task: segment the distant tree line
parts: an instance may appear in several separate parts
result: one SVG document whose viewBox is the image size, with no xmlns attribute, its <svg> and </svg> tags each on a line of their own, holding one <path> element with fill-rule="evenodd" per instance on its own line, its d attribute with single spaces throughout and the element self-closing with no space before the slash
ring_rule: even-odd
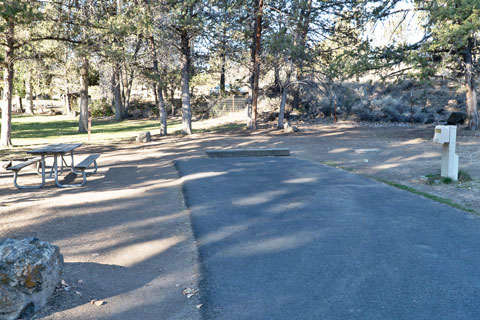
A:
<svg viewBox="0 0 480 320">
<path fill-rule="evenodd" d="M 177 89 L 181 92 L 182 132 L 192 134 L 191 79 L 201 73 L 217 75 L 221 95 L 226 93 L 226 74 L 230 65 L 248 67 L 250 94 L 248 129 L 257 129 L 257 103 L 259 95 L 259 82 L 269 71 L 274 73 L 272 88 L 281 98 L 278 127 L 282 128 L 286 102 L 289 97 L 294 109 L 302 103 L 302 87 L 315 83 L 315 87 L 331 93 L 336 82 L 374 70 L 394 76 L 410 75 L 426 79 L 445 74 L 463 84 L 466 92 L 468 127 L 475 130 L 479 124 L 476 94 L 476 80 L 480 71 L 477 63 L 480 23 L 480 2 L 476 0 L 450 0 L 412 1 L 408 9 L 398 5 L 406 1 L 344 0 L 330 1 L 308 0 L 183 0 L 0 0 L 0 59 L 3 84 L 1 146 L 11 146 L 11 127 L 12 99 L 17 89 L 25 98 L 25 112 L 33 113 L 32 102 L 34 79 L 49 87 L 53 78 L 60 79 L 67 112 L 73 112 L 72 95 L 79 93 L 79 133 L 87 132 L 89 86 L 95 78 L 92 74 L 100 69 L 109 76 L 107 83 L 116 120 L 121 121 L 126 117 L 131 101 L 132 84 L 138 78 L 152 88 L 160 117 L 160 134 L 167 135 L 167 104 Z M 405 17 L 412 12 L 421 16 L 423 37 L 416 43 L 394 41 L 384 46 L 374 46 L 369 39 L 367 27 L 395 16 Z M 397 20 L 393 32 L 407 22 L 401 18 Z M 76 85 L 80 92 L 71 92 Z"/>
</svg>

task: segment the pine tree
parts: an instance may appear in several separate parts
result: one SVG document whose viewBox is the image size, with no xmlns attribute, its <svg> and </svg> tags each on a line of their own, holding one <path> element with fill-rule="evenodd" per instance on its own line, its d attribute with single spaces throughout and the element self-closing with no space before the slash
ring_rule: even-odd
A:
<svg viewBox="0 0 480 320">
<path fill-rule="evenodd" d="M 437 0 L 427 2 L 417 1 L 417 9 L 427 13 L 426 40 L 421 49 L 421 55 L 417 58 L 418 65 L 425 75 L 433 75 L 442 67 L 448 66 L 454 75 L 462 77 L 466 93 L 467 111 L 467 124 L 472 131 L 480 126 L 477 106 L 475 77 L 478 77 L 479 67 L 475 58 L 478 54 L 480 49 L 479 41 L 480 19 L 480 2 L 476 0 Z"/>
</svg>

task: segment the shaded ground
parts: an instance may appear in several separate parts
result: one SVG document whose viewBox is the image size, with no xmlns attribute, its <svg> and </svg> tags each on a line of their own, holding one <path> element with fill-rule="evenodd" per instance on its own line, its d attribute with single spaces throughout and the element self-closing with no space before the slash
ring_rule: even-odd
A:
<svg viewBox="0 0 480 320">
<path fill-rule="evenodd" d="M 457 151 L 460 157 L 460 168 L 468 172 L 475 180 L 467 183 L 429 186 L 419 179 L 422 175 L 436 173 L 440 167 L 440 146 L 432 143 L 433 127 L 390 127 L 360 126 L 346 123 L 335 125 L 323 125 L 301 126 L 300 133 L 286 134 L 265 129 L 250 135 L 241 130 L 199 134 L 188 137 L 172 136 L 165 138 L 156 137 L 152 143 L 141 145 L 133 143 L 83 146 L 78 153 L 101 152 L 99 173 L 89 178 L 85 188 L 59 189 L 50 180 L 42 190 L 17 190 L 13 187 L 11 174 L 0 174 L 0 237 L 21 237 L 34 236 L 59 246 L 65 257 L 65 280 L 70 286 L 69 291 L 59 291 L 51 305 L 41 315 L 46 319 L 128 319 L 135 318 L 194 319 L 199 317 L 196 296 L 187 300 L 182 294 L 183 288 L 197 286 L 196 250 L 189 223 L 189 215 L 184 206 L 180 180 L 173 165 L 173 160 L 203 157 L 207 148 L 288 147 L 295 157 L 342 167 L 360 173 L 394 181 L 454 200 L 477 211 L 480 207 L 480 136 L 463 130 L 459 131 Z M 105 299 L 108 303 L 100 307 L 88 304 L 91 299 Z M 324 196 L 335 202 L 335 194 L 327 189 Z M 35 181 L 38 176 L 26 175 L 21 182 Z"/>
<path fill-rule="evenodd" d="M 0 217 L 0 236 L 19 238 L 34 236 L 59 246 L 65 260 L 64 279 L 68 286 L 57 292 L 48 307 L 37 316 L 47 319 L 199 319 L 198 311 L 195 307 L 197 298 L 186 299 L 182 294 L 183 288 L 195 288 L 197 280 L 196 250 L 191 232 L 189 216 L 184 205 L 176 170 L 170 165 L 173 155 L 157 150 L 146 150 L 141 147 L 126 145 L 118 148 L 102 147 L 89 148 L 102 153 L 98 174 L 90 177 L 84 188 L 57 189 L 50 180 L 47 187 L 37 190 L 16 190 L 11 187 L 11 177 L 2 177 Z M 93 299 L 107 301 L 103 306 L 97 306 L 89 303 Z"/>
</svg>

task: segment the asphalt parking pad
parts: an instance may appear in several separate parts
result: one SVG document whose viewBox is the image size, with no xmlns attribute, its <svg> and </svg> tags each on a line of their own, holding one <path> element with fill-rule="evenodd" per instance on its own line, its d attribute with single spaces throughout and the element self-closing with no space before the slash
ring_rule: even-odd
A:
<svg viewBox="0 0 480 320">
<path fill-rule="evenodd" d="M 202 272 L 201 291 L 203 303 L 202 311 L 204 319 L 480 319 L 480 219 L 444 205 L 351 173 L 293 158 L 204 158 L 176 162 L 184 181 L 184 195 L 191 214 L 192 223 L 199 250 Z"/>
</svg>

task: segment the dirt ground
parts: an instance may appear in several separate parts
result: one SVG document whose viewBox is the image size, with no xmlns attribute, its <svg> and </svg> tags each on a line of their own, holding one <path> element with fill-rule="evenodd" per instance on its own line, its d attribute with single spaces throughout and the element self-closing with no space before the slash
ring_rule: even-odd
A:
<svg viewBox="0 0 480 320">
<path fill-rule="evenodd" d="M 64 189 L 56 188 L 51 180 L 41 190 L 18 190 L 13 187 L 11 173 L 0 173 L 0 237 L 22 238 L 34 236 L 59 246 L 65 260 L 64 285 L 55 294 L 48 306 L 36 317 L 44 319 L 180 319 L 199 319 L 198 294 L 188 300 L 181 292 L 186 288 L 196 289 L 199 269 L 194 238 L 190 225 L 188 211 L 184 204 L 180 180 L 174 166 L 174 160 L 195 157 L 204 157 L 206 149 L 235 148 L 289 148 L 292 156 L 345 169 L 357 173 L 396 182 L 432 194 L 446 198 L 480 212 L 480 134 L 459 128 L 457 152 L 460 158 L 460 168 L 474 179 L 468 182 L 428 185 L 421 176 L 439 173 L 441 146 L 432 142 L 434 126 L 404 126 L 344 123 L 302 124 L 299 132 L 286 134 L 269 128 L 270 123 L 257 132 L 248 133 L 240 129 L 182 136 L 154 137 L 154 141 L 140 145 L 132 141 L 107 145 L 83 145 L 78 153 L 100 152 L 98 173 L 90 177 L 85 187 Z M 38 181 L 38 176 L 28 174 L 21 177 L 23 182 Z M 106 301 L 101 307 L 89 303 L 93 299 Z M 335 202 L 335 194 L 324 194 Z"/>
</svg>

